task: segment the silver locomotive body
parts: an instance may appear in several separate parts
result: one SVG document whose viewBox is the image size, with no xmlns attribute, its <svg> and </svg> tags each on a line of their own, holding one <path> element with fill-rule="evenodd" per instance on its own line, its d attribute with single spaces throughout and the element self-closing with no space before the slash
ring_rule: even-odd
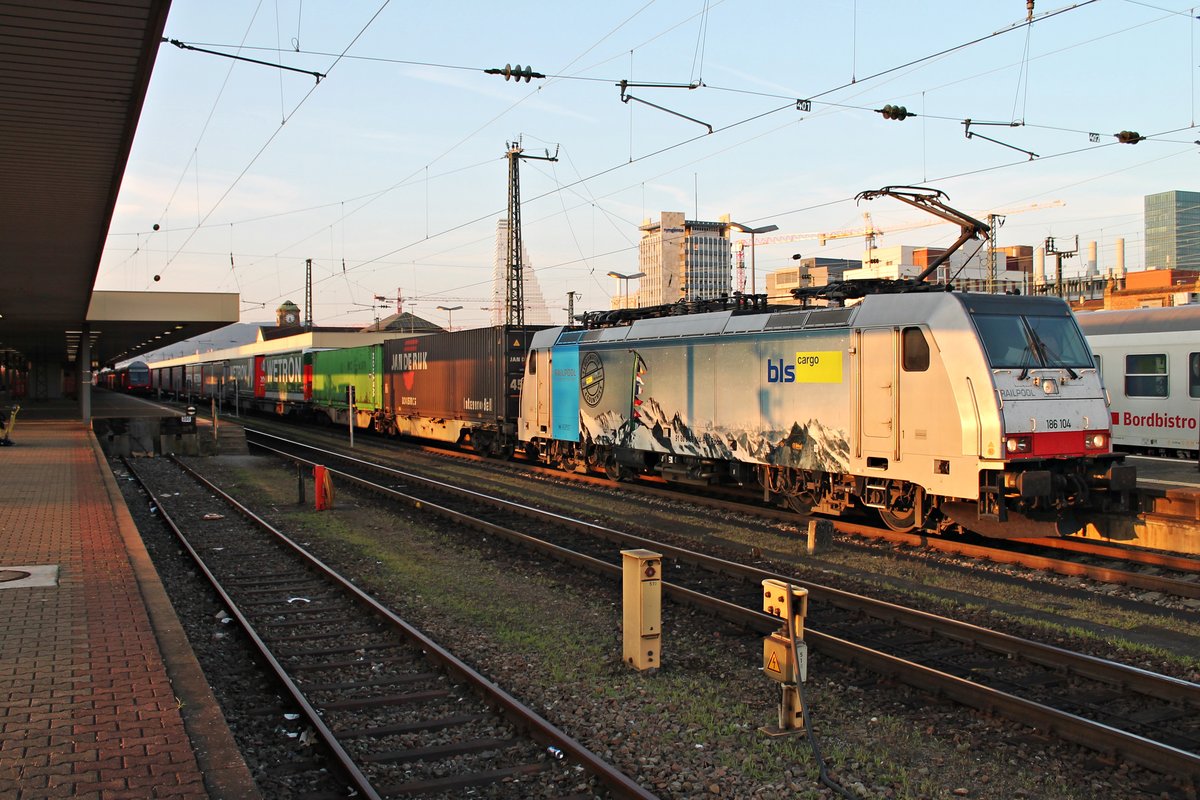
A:
<svg viewBox="0 0 1200 800">
<path fill-rule="evenodd" d="M 1032 536 L 1077 528 L 1072 512 L 1114 505 L 1134 484 L 1134 473 L 1111 454 L 1109 417 L 1103 387 L 1069 308 L 1059 299 L 927 292 L 868 296 L 856 306 L 740 315 L 730 311 L 642 320 L 628 326 L 590 330 L 552 329 L 536 334 L 526 366 L 517 436 L 532 455 L 567 468 L 602 468 L 615 479 L 648 472 L 679 482 L 760 484 L 765 494 L 803 512 L 841 513 L 852 507 L 872 507 L 894 529 L 959 525 L 994 536 Z"/>
</svg>

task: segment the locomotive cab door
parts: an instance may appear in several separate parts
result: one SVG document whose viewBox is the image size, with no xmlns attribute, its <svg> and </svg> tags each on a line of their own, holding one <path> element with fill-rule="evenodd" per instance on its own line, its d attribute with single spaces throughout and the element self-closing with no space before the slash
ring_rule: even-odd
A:
<svg viewBox="0 0 1200 800">
<path fill-rule="evenodd" d="M 858 331 L 859 353 L 857 377 L 859 383 L 858 436 L 856 456 L 868 458 L 868 467 L 887 468 L 888 459 L 897 460 L 899 456 L 899 427 L 897 423 L 897 387 L 898 371 L 897 332 L 892 329 L 870 329 Z M 880 453 L 887 456 L 881 460 Z"/>
<path fill-rule="evenodd" d="M 525 427 L 523 439 L 550 438 L 551 414 L 551 350 L 546 348 L 529 351 L 521 397 L 521 418 Z"/>
</svg>

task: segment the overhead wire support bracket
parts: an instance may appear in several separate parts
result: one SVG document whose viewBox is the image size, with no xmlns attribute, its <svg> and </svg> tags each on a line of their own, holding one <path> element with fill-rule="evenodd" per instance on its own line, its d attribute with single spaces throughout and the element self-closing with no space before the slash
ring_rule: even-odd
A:
<svg viewBox="0 0 1200 800">
<path fill-rule="evenodd" d="M 626 91 L 630 87 L 659 88 L 679 88 L 692 90 L 701 87 L 701 83 L 678 84 L 656 83 L 636 83 L 623 80 L 618 84 L 620 88 L 620 98 L 623 103 L 627 103 L 632 100 L 706 127 L 710 135 L 714 132 L 713 126 L 705 122 L 631 95 Z"/>
<path fill-rule="evenodd" d="M 318 84 L 327 75 L 317 71 L 303 69 L 222 52 L 198 47 L 187 44 L 179 40 L 163 37 L 162 42 L 169 43 L 181 49 L 194 51 L 261 65 L 283 70 L 296 72 L 313 76 Z"/>
<path fill-rule="evenodd" d="M 1016 122 L 1003 123 L 993 122 L 978 122 L 968 118 L 963 121 L 965 137 L 968 139 L 979 138 L 1028 155 L 1030 161 L 1040 156 L 1035 153 L 978 133 L 970 130 L 972 125 L 979 126 L 992 126 L 1013 128 L 1017 127 L 1021 127 L 1024 123 Z"/>
</svg>

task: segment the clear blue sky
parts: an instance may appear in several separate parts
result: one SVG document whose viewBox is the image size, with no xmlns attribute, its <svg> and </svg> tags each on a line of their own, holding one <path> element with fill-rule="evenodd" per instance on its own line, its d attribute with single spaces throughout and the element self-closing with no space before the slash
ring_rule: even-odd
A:
<svg viewBox="0 0 1200 800">
<path fill-rule="evenodd" d="M 267 320 L 282 300 L 303 304 L 305 258 L 313 258 L 315 319 L 323 326 L 371 322 L 373 296 L 403 294 L 417 314 L 444 323 L 437 305 L 458 305 L 455 327 L 486 323 L 497 220 L 506 210 L 507 143 L 520 137 L 530 154 L 559 148 L 559 161 L 522 163 L 523 235 L 551 311 L 562 322 L 567 290 L 578 291 L 577 310 L 606 307 L 618 287 L 607 271 L 636 271 L 638 225 L 668 209 L 711 220 L 720 216 L 796 234 L 861 227 L 865 210 L 883 230 L 926 221 L 920 213 L 887 198 L 855 205 L 856 193 L 886 185 L 927 185 L 947 191 L 952 205 L 976 215 L 1062 201 L 1063 206 L 1011 213 L 998 243 L 1039 245 L 1048 235 L 1098 242 L 1100 266 L 1112 266 L 1115 239 L 1125 238 L 1128 268 L 1142 268 L 1142 195 L 1171 189 L 1200 190 L 1200 148 L 1196 126 L 1199 8 L 1171 1 L 1102 0 L 1070 6 L 1039 2 L 1027 27 L 1025 0 L 801 2 L 730 0 L 585 3 L 465 2 L 461 3 L 175 0 L 164 35 L 193 45 L 326 74 L 325 79 L 162 45 L 114 217 L 96 288 L 241 292 L 244 321 Z M 794 254 L 859 259 L 864 244 L 857 236 L 820 246 L 815 239 L 758 248 L 758 279 Z M 958 233 L 946 225 L 885 234 L 879 245 L 945 245 Z M 704 85 L 697 89 L 633 87 L 629 94 L 708 124 L 716 130 L 619 96 L 619 80 Z M 481 71 L 508 63 L 527 65 L 552 77 L 518 85 Z M 1040 157 L 963 134 L 963 119 L 1004 123 L 972 130 Z M 872 111 L 888 103 L 906 106 L 916 117 L 893 122 Z M 1134 146 L 1115 143 L 1122 129 L 1150 137 Z"/>
</svg>

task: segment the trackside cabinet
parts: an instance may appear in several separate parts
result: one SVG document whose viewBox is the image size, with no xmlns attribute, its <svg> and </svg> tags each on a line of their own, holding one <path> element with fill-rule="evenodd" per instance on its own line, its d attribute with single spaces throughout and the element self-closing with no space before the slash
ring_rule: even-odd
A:
<svg viewBox="0 0 1200 800">
<path fill-rule="evenodd" d="M 807 589 L 772 579 L 762 581 L 764 613 L 780 619 L 782 628 L 764 639 L 763 672 L 781 685 L 781 696 L 777 725 L 761 728 L 764 733 L 774 736 L 798 733 L 803 730 L 803 707 L 799 684 L 807 680 L 807 648 L 803 640 L 808 597 Z"/>
<path fill-rule="evenodd" d="M 622 551 L 623 577 L 623 657 L 626 663 L 638 670 L 657 669 L 660 665 L 661 641 L 662 630 L 661 621 L 662 555 L 642 548 Z"/>
</svg>

